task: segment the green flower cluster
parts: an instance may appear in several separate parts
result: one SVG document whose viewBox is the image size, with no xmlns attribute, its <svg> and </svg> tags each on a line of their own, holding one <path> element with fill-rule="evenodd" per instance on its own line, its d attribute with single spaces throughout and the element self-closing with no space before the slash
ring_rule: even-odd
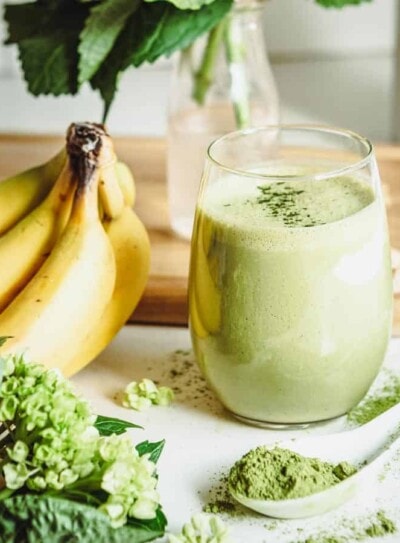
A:
<svg viewBox="0 0 400 543">
<path fill-rule="evenodd" d="M 163 386 L 159 387 L 150 379 L 144 379 L 139 382 L 134 381 L 128 384 L 124 391 L 122 402 L 123 406 L 139 411 L 150 407 L 152 404 L 165 406 L 170 404 L 174 398 L 174 392 L 168 387 Z"/>
<path fill-rule="evenodd" d="M 228 530 L 223 521 L 213 516 L 210 517 L 203 514 L 199 514 L 194 516 L 193 516 L 190 522 L 184 525 L 181 535 L 169 535 L 169 543 L 232 543 Z"/>
<path fill-rule="evenodd" d="M 3 380 L 0 386 L 0 420 L 9 430 L 5 447 L 1 448 L 0 471 L 4 478 L 6 488 L 15 491 L 25 489 L 55 495 L 72 496 L 83 495 L 110 517 L 114 528 L 125 524 L 128 518 L 149 519 L 154 518 L 159 504 L 159 497 L 156 488 L 157 481 L 154 464 L 146 455 L 140 456 L 128 435 L 101 436 L 94 425 L 96 418 L 91 411 L 88 403 L 76 395 L 70 382 L 65 379 L 55 370 L 47 370 L 39 365 L 25 362 L 23 357 L 10 357 L 6 360 Z"/>
</svg>

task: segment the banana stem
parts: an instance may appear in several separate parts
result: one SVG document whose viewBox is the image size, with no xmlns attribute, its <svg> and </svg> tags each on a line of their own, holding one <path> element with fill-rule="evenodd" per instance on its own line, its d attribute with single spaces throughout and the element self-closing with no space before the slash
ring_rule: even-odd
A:
<svg viewBox="0 0 400 543">
<path fill-rule="evenodd" d="M 241 29 L 239 24 L 233 18 L 227 19 L 224 35 L 224 41 L 225 49 L 231 80 L 230 94 L 232 100 L 237 128 L 242 129 L 250 126 L 250 108 L 249 91 L 246 73 L 246 69 L 244 61 L 246 52 Z"/>
<path fill-rule="evenodd" d="M 194 73 L 194 87 L 192 96 L 198 104 L 203 105 L 205 101 L 206 95 L 213 80 L 217 57 L 224 34 L 225 20 L 224 20 L 214 27 L 209 34 L 207 42 L 199 69 Z"/>
</svg>

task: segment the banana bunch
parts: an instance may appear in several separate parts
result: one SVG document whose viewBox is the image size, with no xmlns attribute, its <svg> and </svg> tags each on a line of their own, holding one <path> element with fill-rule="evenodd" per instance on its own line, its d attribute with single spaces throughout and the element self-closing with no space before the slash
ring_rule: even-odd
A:
<svg viewBox="0 0 400 543">
<path fill-rule="evenodd" d="M 67 376 L 74 374 L 99 354 L 124 324 L 136 306 L 144 290 L 149 271 L 150 247 L 146 230 L 132 209 L 135 198 L 135 186 L 129 168 L 116 159 L 111 139 L 100 124 L 83 123 L 73 124 L 68 129 L 65 148 L 47 163 L 0 182 L 0 336 L 9 336 L 0 349 L 0 355 L 24 353 L 29 359 L 42 363 L 48 368 L 57 367 Z"/>
</svg>

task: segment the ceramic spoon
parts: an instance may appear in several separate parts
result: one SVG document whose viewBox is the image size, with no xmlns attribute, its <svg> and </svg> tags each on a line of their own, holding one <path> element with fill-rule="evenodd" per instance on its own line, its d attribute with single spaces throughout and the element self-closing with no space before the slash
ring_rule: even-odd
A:
<svg viewBox="0 0 400 543">
<path fill-rule="evenodd" d="M 267 447 L 273 448 L 276 446 L 288 449 L 308 457 L 315 457 L 335 464 L 346 461 L 360 468 L 358 472 L 339 483 L 327 489 L 305 497 L 275 501 L 269 500 L 252 499 L 235 493 L 232 488 L 229 489 L 233 497 L 239 502 L 247 507 L 267 516 L 285 519 L 301 518 L 321 514 L 339 506 L 360 491 L 373 492 L 373 487 L 379 471 L 390 455 L 389 446 L 394 444 L 393 438 L 394 432 L 399 430 L 400 420 L 400 403 L 370 422 L 360 427 L 344 432 L 328 435 L 308 437 L 294 440 L 278 442 Z"/>
</svg>

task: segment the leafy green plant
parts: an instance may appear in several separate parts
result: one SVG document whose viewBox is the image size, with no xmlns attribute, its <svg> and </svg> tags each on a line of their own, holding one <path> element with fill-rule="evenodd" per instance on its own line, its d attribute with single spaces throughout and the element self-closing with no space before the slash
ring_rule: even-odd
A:
<svg viewBox="0 0 400 543">
<path fill-rule="evenodd" d="M 49 94 L 57 96 L 63 94 L 76 94 L 84 83 L 88 83 L 99 92 L 104 102 L 104 120 L 108 113 L 117 91 L 120 76 L 129 66 L 137 67 L 147 62 L 152 63 L 162 56 L 169 56 L 175 51 L 189 47 L 199 36 L 215 29 L 232 8 L 234 0 L 37 0 L 29 3 L 5 5 L 4 16 L 9 28 L 6 44 L 17 44 L 22 68 L 29 92 L 34 95 Z M 194 95 L 201 104 L 207 89 L 203 85 L 212 60 L 210 54 L 196 75 L 198 83 Z M 338 8 L 372 0 L 314 0 L 321 6 Z M 216 36 L 210 33 L 211 45 Z M 243 114 L 239 107 L 237 115 Z"/>
<path fill-rule="evenodd" d="M 129 428 L 139 428 L 135 424 L 118 419 L 94 415 L 87 401 L 77 395 L 69 382 L 54 370 L 47 370 L 42 366 L 25 361 L 24 357 L 11 356 L 0 360 L 1 373 L 0 381 L 0 538 L 2 542 L 62 542 L 66 541 L 132 543 L 145 543 L 163 535 L 167 522 L 159 503 L 156 466 L 164 445 L 164 441 L 153 443 L 146 441 L 134 446 L 131 437 L 124 433 Z"/>
</svg>

